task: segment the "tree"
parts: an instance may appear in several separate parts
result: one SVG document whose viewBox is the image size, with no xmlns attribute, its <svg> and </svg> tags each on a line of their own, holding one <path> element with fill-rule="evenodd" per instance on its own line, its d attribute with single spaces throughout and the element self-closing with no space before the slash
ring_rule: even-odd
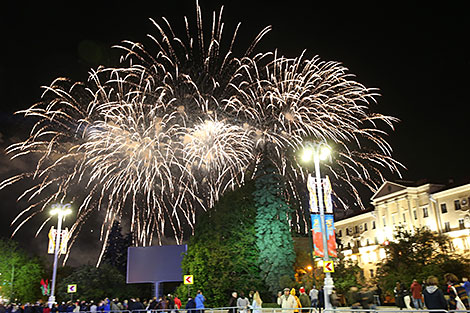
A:
<svg viewBox="0 0 470 313">
<path fill-rule="evenodd" d="M 10 299 L 17 299 L 22 302 L 29 301 L 35 301 L 41 298 L 40 282 L 43 277 L 44 271 L 43 265 L 38 258 L 31 257 L 23 250 L 19 248 L 17 243 L 11 240 L 6 240 L 0 239 L 0 251 L 3 251 L 0 255 L 0 293 L 2 297 Z"/>
<path fill-rule="evenodd" d="M 456 255 L 451 252 L 451 243 L 449 239 L 446 235 L 437 233 L 425 228 L 418 228 L 412 231 L 407 231 L 400 227 L 396 229 L 395 240 L 390 242 L 384 246 L 386 253 L 386 258 L 378 268 L 377 273 L 378 281 L 383 285 L 385 290 L 391 291 L 395 285 L 396 281 L 401 281 L 405 286 L 409 286 L 414 278 L 420 281 L 425 280 L 428 276 L 432 275 L 442 279 L 444 273 L 449 272 L 453 272 L 459 276 L 468 276 L 470 273 L 470 260 L 461 256 Z"/>
<path fill-rule="evenodd" d="M 115 221 L 111 229 L 108 237 L 106 249 L 103 256 L 103 263 L 106 263 L 114 267 L 118 270 L 125 275 L 127 268 L 127 249 L 131 246 L 132 240 L 130 234 L 127 234 L 125 237 L 122 233 L 122 229 L 119 222 Z"/>
<path fill-rule="evenodd" d="M 219 202 L 205 214 L 201 216 L 196 226 L 194 235 L 189 241 L 188 250 L 183 259 L 182 264 L 183 274 L 194 275 L 194 285 L 190 287 L 193 295 L 196 290 L 201 289 L 207 299 L 206 306 L 225 306 L 232 291 L 248 291 L 253 289 L 264 289 L 259 279 L 259 271 L 256 265 L 258 254 L 255 243 L 256 239 L 254 224 L 256 212 L 252 194 L 254 190 L 254 182 L 248 182 L 236 191 L 231 191 L 222 196 Z M 189 286 L 180 286 L 176 292 L 182 297 L 186 298 Z"/>
<path fill-rule="evenodd" d="M 92 265 L 84 265 L 75 269 L 72 274 L 61 280 L 57 287 L 57 292 L 59 300 L 63 301 L 69 298 L 69 294 L 67 294 L 67 285 L 72 284 L 77 284 L 77 292 L 74 296 L 81 299 L 89 301 L 90 300 L 98 301 L 107 297 L 112 298 L 119 297 L 117 298 L 141 297 L 149 296 L 149 294 L 142 294 L 139 286 L 126 284 L 126 280 L 125 276 L 112 266 L 106 263 L 97 268 Z"/>
<path fill-rule="evenodd" d="M 281 276 L 283 282 L 294 281 L 294 271 L 293 266 L 296 258 L 294 250 L 292 236 L 290 231 L 289 220 L 290 209 L 285 200 L 284 193 L 283 182 L 281 176 L 277 174 L 272 165 L 265 161 L 260 164 L 258 171 L 255 185 L 257 189 L 253 192 L 256 208 L 256 221 L 255 225 L 256 233 L 256 245 L 259 251 L 258 264 L 261 273 L 261 277 L 267 286 L 270 292 L 273 294 L 285 287 L 290 287 L 281 284 Z"/>
<path fill-rule="evenodd" d="M 363 274 L 363 270 L 359 267 L 358 263 L 351 260 L 345 260 L 345 259 L 342 253 L 339 253 L 337 261 L 335 263 L 334 273 L 332 273 L 332 279 L 333 277 L 335 287 L 338 294 L 346 294 L 352 286 L 359 286 L 364 280 Z"/>
</svg>

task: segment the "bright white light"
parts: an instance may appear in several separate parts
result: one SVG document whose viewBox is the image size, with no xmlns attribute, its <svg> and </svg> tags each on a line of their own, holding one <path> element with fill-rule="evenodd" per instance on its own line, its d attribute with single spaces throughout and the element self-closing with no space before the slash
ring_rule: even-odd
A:
<svg viewBox="0 0 470 313">
<path fill-rule="evenodd" d="M 303 160 L 301 161 L 306 163 L 311 161 L 313 157 L 314 153 L 314 149 L 310 147 L 307 147 L 303 149 L 301 159 Z"/>
<path fill-rule="evenodd" d="M 64 205 L 65 209 L 64 209 L 59 205 L 53 205 L 53 208 L 50 212 L 51 215 L 54 215 L 59 214 L 63 216 L 67 215 L 72 213 L 72 211 L 69 207 L 71 206 L 69 205 Z"/>
<path fill-rule="evenodd" d="M 322 146 L 320 150 L 320 160 L 325 160 L 329 157 L 331 153 L 331 149 L 327 146 Z"/>
</svg>

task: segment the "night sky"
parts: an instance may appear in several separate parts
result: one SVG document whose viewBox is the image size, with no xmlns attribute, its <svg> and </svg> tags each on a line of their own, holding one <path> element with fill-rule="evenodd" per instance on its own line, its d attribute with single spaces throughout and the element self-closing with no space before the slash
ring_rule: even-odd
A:
<svg viewBox="0 0 470 313">
<path fill-rule="evenodd" d="M 244 49 L 265 26 L 272 25 L 272 31 L 264 37 L 257 51 L 278 49 L 279 53 L 288 57 L 298 56 L 305 50 L 308 57 L 318 55 L 324 60 L 340 61 L 366 86 L 379 88 L 381 96 L 373 110 L 397 117 L 402 120 L 388 138 L 394 149 L 394 157 L 408 167 L 403 172 L 403 178 L 409 180 L 427 179 L 434 180 L 460 179 L 469 177 L 468 142 L 470 108 L 469 93 L 470 51 L 468 45 L 470 23 L 468 6 L 447 1 L 432 6 L 429 2 L 405 1 L 401 2 L 367 1 L 285 1 L 273 6 L 274 1 L 206 1 L 200 0 L 206 26 L 210 27 L 211 13 L 224 4 L 225 35 L 231 35 L 238 21 L 242 22 L 237 44 L 240 50 Z M 35 2 L 27 6 L 20 3 L 1 11 L 2 58 L 0 64 L 1 109 L 0 114 L 0 140 L 3 147 L 18 138 L 23 138 L 30 125 L 14 112 L 28 107 L 40 99 L 42 85 L 49 85 L 54 78 L 63 76 L 78 81 L 86 80 L 89 69 L 100 65 L 117 66 L 120 51 L 109 47 L 125 39 L 149 44 L 148 33 L 155 34 L 156 30 L 147 18 L 167 17 L 177 33 L 182 35 L 184 14 L 195 24 L 195 1 L 129 1 L 64 2 L 59 6 Z M 12 189 L 0 191 L 2 199 L 0 235 L 7 236 L 12 233 L 9 223 L 20 207 L 13 201 L 17 195 Z M 0 178 L 4 178 L 8 173 L 25 165 L 20 162 L 10 162 L 2 155 Z M 37 225 L 28 225 L 19 234 L 18 239 L 23 241 L 33 235 Z M 88 240 L 77 250 L 88 258 L 87 249 L 92 246 Z M 43 241 L 36 239 L 42 250 Z M 399 178 L 388 175 L 389 180 Z"/>
</svg>

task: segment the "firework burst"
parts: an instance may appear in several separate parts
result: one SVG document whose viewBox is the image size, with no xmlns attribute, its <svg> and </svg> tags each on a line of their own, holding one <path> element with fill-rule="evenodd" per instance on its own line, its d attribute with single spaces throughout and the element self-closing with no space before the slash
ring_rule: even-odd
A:
<svg viewBox="0 0 470 313">
<path fill-rule="evenodd" d="M 353 80 L 345 67 L 336 62 L 325 62 L 316 57 L 312 59 L 279 57 L 276 52 L 254 54 L 255 47 L 270 28 L 263 29 L 240 58 L 233 55 L 239 24 L 227 44 L 223 44 L 222 9 L 213 15 L 210 36 L 204 36 L 201 11 L 197 4 L 197 24 L 195 36 L 185 17 L 186 35 L 178 38 L 166 18 L 160 24 L 153 21 L 159 36 L 149 36 L 156 48 L 150 51 L 141 44 L 125 41 L 119 47 L 125 51 L 120 68 L 100 68 L 91 72 L 87 84 L 75 84 L 60 78 L 44 90 L 43 101 L 22 112 L 25 116 L 38 118 L 29 138 L 8 148 L 13 158 L 34 155 L 37 161 L 33 171 L 15 176 L 2 182 L 1 188 L 25 179 L 31 179 L 37 184 L 20 195 L 31 203 L 13 222 L 19 227 L 57 201 L 71 201 L 78 206 L 77 218 L 71 230 L 74 241 L 83 223 L 96 209 L 106 212 L 101 235 L 104 242 L 114 221 L 125 214 L 129 215 L 135 243 L 146 245 L 172 234 L 179 244 L 183 239 L 183 228 L 194 226 L 196 210 L 211 207 L 226 190 L 243 184 L 246 174 L 263 158 L 269 158 L 288 179 L 292 195 L 298 196 L 295 181 L 304 180 L 306 173 L 298 164 L 294 152 L 303 147 L 306 139 L 331 143 L 337 147 L 337 156 L 328 168 L 336 180 L 346 182 L 357 202 L 361 203 L 357 188 L 358 183 L 375 190 L 382 179 L 381 171 L 385 168 L 397 173 L 400 165 L 391 156 L 391 150 L 376 122 L 392 125 L 394 118 L 372 113 L 369 108 L 377 93 Z"/>
</svg>

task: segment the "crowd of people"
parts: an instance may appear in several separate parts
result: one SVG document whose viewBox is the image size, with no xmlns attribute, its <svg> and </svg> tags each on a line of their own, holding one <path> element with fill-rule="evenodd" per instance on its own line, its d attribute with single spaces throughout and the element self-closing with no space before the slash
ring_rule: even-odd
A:
<svg viewBox="0 0 470 313">
<path fill-rule="evenodd" d="M 398 281 L 394 289 L 395 299 L 396 305 L 401 309 L 426 309 L 445 310 L 470 310 L 470 283 L 467 278 L 463 277 L 461 283 L 457 276 L 451 273 L 446 273 L 443 278 L 445 283 L 443 288 L 439 288 L 439 279 L 434 276 L 430 276 L 420 284 L 415 278 L 408 289 L 402 282 Z"/>
<path fill-rule="evenodd" d="M 19 304 L 11 303 L 5 306 L 0 302 L 0 313 L 64 313 L 85 312 L 98 313 L 130 311 L 136 312 L 143 311 L 169 311 L 174 313 L 181 309 L 190 310 L 194 313 L 203 313 L 205 308 L 204 303 L 206 299 L 199 289 L 195 298 L 189 297 L 184 308 L 181 300 L 176 296 L 166 295 L 146 301 L 142 301 L 138 298 L 121 301 L 117 298 L 113 299 L 107 298 L 96 303 L 92 301 L 71 301 L 54 304 L 51 309 L 43 302 Z M 401 309 L 456 310 L 470 310 L 470 283 L 467 278 L 463 277 L 461 283 L 455 274 L 447 273 L 444 277 L 445 286 L 440 289 L 438 277 L 430 276 L 420 284 L 415 278 L 408 287 L 398 280 L 394 289 L 395 304 Z M 277 294 L 277 304 L 283 309 L 282 313 L 307 313 L 313 308 L 320 310 L 324 307 L 324 288 L 316 289 L 314 286 L 309 292 L 303 287 L 299 288 L 297 293 L 295 288 L 286 288 Z M 328 298 L 333 307 L 346 306 L 356 309 L 374 309 L 383 303 L 382 291 L 378 284 L 359 287 L 354 286 L 341 298 L 337 295 L 334 288 Z M 261 310 L 263 302 L 258 291 L 250 291 L 247 297 L 243 292 L 233 292 L 228 302 L 229 313 L 262 313 Z"/>
<path fill-rule="evenodd" d="M 9 303 L 6 307 L 0 303 L 0 313 L 67 313 L 86 312 L 97 313 L 129 311 L 143 311 L 153 310 L 176 309 L 181 308 L 182 302 L 177 296 L 168 295 L 158 298 L 154 298 L 149 301 L 142 301 L 138 298 L 133 298 L 121 302 L 118 298 L 112 299 L 107 298 L 99 302 L 78 300 L 58 303 L 49 308 L 47 304 L 41 301 L 34 303 L 27 303 L 23 304 L 19 303 Z"/>
</svg>

